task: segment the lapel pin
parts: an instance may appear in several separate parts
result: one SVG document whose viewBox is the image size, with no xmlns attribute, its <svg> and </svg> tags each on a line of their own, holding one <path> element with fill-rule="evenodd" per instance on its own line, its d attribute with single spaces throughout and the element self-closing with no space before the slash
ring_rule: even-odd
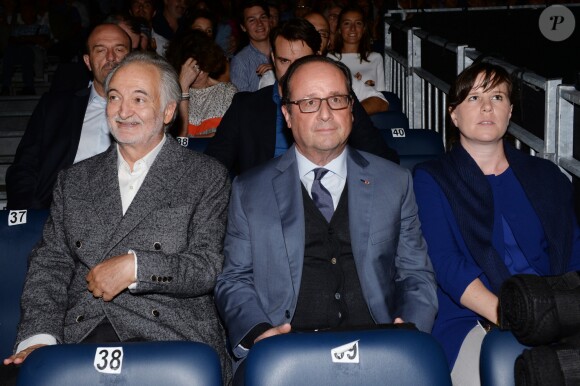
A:
<svg viewBox="0 0 580 386">
<path fill-rule="evenodd" d="M 361 179 L 360 181 L 364 183 L 365 185 L 369 185 L 370 183 L 370 181 L 369 180 Z"/>
</svg>

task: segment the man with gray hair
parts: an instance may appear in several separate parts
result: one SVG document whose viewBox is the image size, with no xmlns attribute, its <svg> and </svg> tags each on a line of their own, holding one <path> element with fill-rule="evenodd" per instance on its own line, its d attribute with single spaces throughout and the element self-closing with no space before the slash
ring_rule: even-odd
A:
<svg viewBox="0 0 580 386">
<path fill-rule="evenodd" d="M 185 149 L 165 133 L 165 128 L 174 120 L 181 95 L 177 74 L 163 58 L 153 54 L 136 52 L 127 56 L 108 76 L 105 83 L 107 121 L 116 142 L 105 152 L 61 172 L 56 185 L 50 214 L 41 243 L 32 254 L 22 298 L 22 314 L 18 332 L 16 354 L 4 360 L 5 364 L 21 364 L 30 352 L 44 344 L 92 342 L 191 340 L 207 343 L 218 352 L 222 360 L 224 379 L 230 378 L 224 333 L 214 307 L 213 289 L 223 262 L 222 248 L 230 186 L 228 173 L 218 162 L 202 154 Z"/>
</svg>

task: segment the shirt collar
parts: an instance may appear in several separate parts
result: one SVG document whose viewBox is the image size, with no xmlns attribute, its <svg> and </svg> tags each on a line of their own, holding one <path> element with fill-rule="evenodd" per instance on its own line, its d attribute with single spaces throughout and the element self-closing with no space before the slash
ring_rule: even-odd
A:
<svg viewBox="0 0 580 386">
<path fill-rule="evenodd" d="M 346 151 L 347 147 L 345 147 L 340 155 L 323 167 L 341 178 L 346 180 L 347 172 L 347 153 Z M 301 179 L 305 177 L 314 169 L 321 167 L 312 162 L 298 151 L 298 150 L 295 146 L 294 148 L 296 155 L 297 162 L 299 174 Z"/>
<path fill-rule="evenodd" d="M 90 85 L 89 104 L 96 102 L 106 105 L 106 100 L 96 92 L 94 85 L 95 84 L 91 81 Z"/>
<path fill-rule="evenodd" d="M 166 136 L 164 135 L 160 143 L 147 154 L 142 158 L 136 161 L 134 165 L 133 172 L 144 167 L 148 170 L 151 166 L 155 160 L 161 149 L 166 141 Z M 124 168 L 126 171 L 131 172 L 131 169 L 129 165 L 125 160 L 122 155 L 119 149 L 118 143 L 116 147 L 117 151 L 117 163 L 118 169 Z"/>
</svg>

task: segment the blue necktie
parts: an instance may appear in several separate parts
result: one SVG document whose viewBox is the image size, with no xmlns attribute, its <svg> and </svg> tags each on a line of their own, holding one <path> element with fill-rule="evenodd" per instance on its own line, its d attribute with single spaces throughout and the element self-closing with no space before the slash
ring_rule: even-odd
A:
<svg viewBox="0 0 580 386">
<path fill-rule="evenodd" d="M 326 219 L 329 223 L 334 213 L 334 207 L 331 194 L 321 183 L 321 180 L 324 176 L 329 170 L 322 168 L 313 169 L 315 176 L 311 190 L 312 198 L 315 204 Z"/>
</svg>

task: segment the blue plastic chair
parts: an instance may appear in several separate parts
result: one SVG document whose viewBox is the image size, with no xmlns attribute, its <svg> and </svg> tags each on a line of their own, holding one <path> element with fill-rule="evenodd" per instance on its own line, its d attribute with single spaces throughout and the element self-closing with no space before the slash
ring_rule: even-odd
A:
<svg viewBox="0 0 580 386">
<path fill-rule="evenodd" d="M 389 111 L 393 111 L 402 112 L 402 102 L 398 95 L 392 92 L 384 91 L 382 91 L 382 93 L 385 97 L 389 103 Z"/>
<path fill-rule="evenodd" d="M 517 357 L 528 347 L 519 343 L 513 334 L 509 331 L 503 331 L 499 329 L 492 329 L 485 337 L 482 344 L 480 356 L 480 372 L 481 386 L 514 386 L 515 382 L 514 367 Z"/>
<path fill-rule="evenodd" d="M 214 349 L 203 343 L 176 341 L 174 342 L 143 342 L 92 344 L 62 344 L 41 347 L 30 354 L 21 367 L 18 379 L 18 386 L 40 385 L 49 386 L 108 385 L 137 385 L 141 386 L 156 385 L 166 385 L 179 386 L 183 385 L 210 386 L 222 386 L 222 381 L 220 364 L 218 356 Z"/>
<path fill-rule="evenodd" d="M 329 332 L 295 333 L 274 336 L 259 342 L 251 349 L 246 360 L 245 375 L 245 384 L 255 386 L 320 386 L 331 385 L 336 386 L 365 385 L 374 386 L 387 384 L 401 386 L 429 385 L 434 386 L 450 386 L 451 382 L 447 363 L 442 349 L 431 335 L 415 330 L 387 329 Z"/>
<path fill-rule="evenodd" d="M 0 292 L 2 300 L 0 307 L 0 357 L 5 358 L 12 355 L 16 337 L 17 327 L 20 317 L 20 299 L 28 266 L 28 257 L 32 249 L 41 237 L 44 224 L 48 215 L 48 210 L 38 210 L 18 211 L 0 210 L 0 271 L 2 275 L 0 282 Z M 24 219 L 26 215 L 26 223 L 15 225 Z"/>
<path fill-rule="evenodd" d="M 380 130 L 385 142 L 399 154 L 400 161 L 400 165 L 413 171 L 414 166 L 418 163 L 437 158 L 444 153 L 444 146 L 443 139 L 440 133 L 431 130 L 419 129 L 407 129 L 391 128 L 393 129 Z"/>
<path fill-rule="evenodd" d="M 400 129 L 409 129 L 409 121 L 407 117 L 404 113 L 396 111 L 388 111 L 386 112 L 377 113 L 369 116 L 374 126 L 380 130 L 393 129 L 395 128 Z"/>
<path fill-rule="evenodd" d="M 187 148 L 191 150 L 197 151 L 203 153 L 205 150 L 211 138 L 188 138 L 188 141 Z"/>
</svg>

